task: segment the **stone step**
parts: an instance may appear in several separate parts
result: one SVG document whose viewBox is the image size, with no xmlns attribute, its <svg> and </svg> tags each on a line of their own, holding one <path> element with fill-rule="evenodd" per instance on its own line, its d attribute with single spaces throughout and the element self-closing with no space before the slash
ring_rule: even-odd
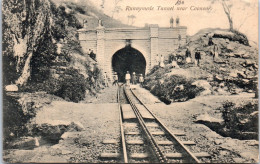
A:
<svg viewBox="0 0 260 164">
<path fill-rule="evenodd" d="M 185 136 L 187 135 L 181 132 L 174 132 L 173 134 L 176 136 Z"/>
<path fill-rule="evenodd" d="M 133 108 L 129 105 L 131 104 L 122 104 L 122 108 L 123 118 L 124 120 L 131 119 L 136 119 L 136 116 L 132 109 Z"/>
<path fill-rule="evenodd" d="M 147 110 L 143 105 L 139 104 L 135 104 L 138 109 L 140 112 L 143 118 L 150 119 L 155 119 Z"/>
<path fill-rule="evenodd" d="M 118 144 L 118 141 L 114 139 L 106 139 L 108 140 L 103 140 L 103 144 Z"/>
<path fill-rule="evenodd" d="M 114 158 L 112 159 L 116 158 L 119 158 L 120 156 L 120 154 L 118 153 L 101 153 L 100 156 L 100 158 Z"/>
<path fill-rule="evenodd" d="M 173 159 L 179 158 L 183 158 L 183 155 L 180 153 L 167 153 L 164 155 L 168 158 L 175 158 Z"/>
<path fill-rule="evenodd" d="M 155 123 L 146 123 L 146 126 L 149 127 L 159 127 L 159 125 Z"/>
<path fill-rule="evenodd" d="M 140 132 L 125 132 L 125 135 L 140 135 Z"/>
<path fill-rule="evenodd" d="M 173 145 L 173 142 L 171 141 L 157 141 L 157 144 L 160 145 Z"/>
<path fill-rule="evenodd" d="M 132 155 L 131 153 L 131 158 L 137 159 L 141 159 L 148 158 L 148 154 L 146 153 L 133 153 Z"/>
<path fill-rule="evenodd" d="M 137 127 L 139 125 L 136 123 L 124 123 L 124 127 L 131 127 L 129 128 L 133 127 Z"/>
<path fill-rule="evenodd" d="M 151 132 L 152 135 L 164 135 L 166 134 L 162 131 L 154 131 L 156 132 Z"/>
<path fill-rule="evenodd" d="M 167 153 L 166 156 L 168 158 L 174 158 L 174 159 L 178 158 L 182 158 L 185 156 L 183 154 L 179 153 Z M 203 152 L 199 153 L 194 153 L 192 154 L 198 158 L 207 158 L 212 157 L 206 152 Z"/>
<path fill-rule="evenodd" d="M 158 145 L 173 145 L 173 142 L 171 141 L 157 141 Z M 181 141 L 181 143 L 183 143 L 185 145 L 195 145 L 197 144 L 193 141 Z"/>
<path fill-rule="evenodd" d="M 206 152 L 201 152 L 199 153 L 193 153 L 196 157 L 201 158 L 209 158 L 212 156 Z"/>
<path fill-rule="evenodd" d="M 145 143 L 141 140 L 129 140 L 128 139 L 127 144 L 134 145 L 141 145 Z"/>
<path fill-rule="evenodd" d="M 197 144 L 193 141 L 180 141 L 185 145 L 195 145 Z"/>
</svg>

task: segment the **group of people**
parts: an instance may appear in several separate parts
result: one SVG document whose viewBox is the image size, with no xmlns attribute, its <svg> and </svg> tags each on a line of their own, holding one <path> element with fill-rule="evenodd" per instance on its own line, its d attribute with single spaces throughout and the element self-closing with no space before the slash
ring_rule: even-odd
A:
<svg viewBox="0 0 260 164">
<path fill-rule="evenodd" d="M 200 65 L 201 55 L 200 51 L 197 47 L 197 49 L 195 49 L 195 65 L 199 66 Z M 186 59 L 186 63 L 192 63 L 191 51 L 190 50 L 188 46 L 187 49 L 185 53 Z"/>
<path fill-rule="evenodd" d="M 143 86 L 144 78 L 142 74 L 139 75 L 139 78 L 135 73 L 135 72 L 132 73 L 132 77 L 129 72 L 128 70 L 125 76 L 126 84 L 128 86 L 130 86 L 130 82 L 134 85 L 138 83 L 139 82 L 141 86 Z"/>
<path fill-rule="evenodd" d="M 188 46 L 185 53 L 185 56 L 179 55 L 175 55 L 171 54 L 169 57 L 169 62 L 172 66 L 174 68 L 180 68 L 179 65 L 180 63 L 184 64 L 186 60 L 186 64 L 188 64 L 192 63 L 192 59 L 191 52 Z M 195 49 L 195 65 L 199 66 L 199 63 L 201 59 L 201 54 L 199 49 Z"/>
<path fill-rule="evenodd" d="M 155 65 L 159 65 L 160 67 L 164 68 L 165 64 L 164 66 L 164 56 L 162 55 L 159 56 L 157 53 L 155 60 Z"/>
<path fill-rule="evenodd" d="M 218 44 L 214 43 L 212 37 L 209 37 L 208 43 L 210 55 L 212 56 L 214 62 L 218 57 L 221 52 L 220 46 L 219 48 Z M 185 57 L 180 58 L 180 55 L 170 55 L 169 58 L 169 63 L 171 63 L 173 68 L 180 68 L 178 64 L 185 60 L 182 59 Z M 200 60 L 202 59 L 201 50 L 200 48 L 195 48 L 195 52 L 194 57 L 195 58 L 194 62 L 196 66 L 199 66 L 200 64 Z M 192 59 L 191 52 L 188 46 L 185 53 L 186 62 L 187 64 L 192 63 Z"/>
<path fill-rule="evenodd" d="M 129 86 L 130 86 L 130 83 L 134 85 L 137 85 L 135 84 L 140 83 L 141 86 L 143 86 L 144 78 L 142 74 L 136 75 L 135 71 L 134 73 L 133 71 L 132 75 L 130 75 L 129 71 L 127 71 L 125 77 L 126 85 Z M 113 81 L 112 85 L 118 85 L 118 83 L 119 81 L 117 72 L 115 72 L 113 76 Z M 107 72 L 104 72 L 104 77 L 103 75 L 105 86 L 108 87 L 109 87 L 109 83 L 108 80 L 109 82 L 108 78 L 109 79 L 107 75 Z"/>
</svg>

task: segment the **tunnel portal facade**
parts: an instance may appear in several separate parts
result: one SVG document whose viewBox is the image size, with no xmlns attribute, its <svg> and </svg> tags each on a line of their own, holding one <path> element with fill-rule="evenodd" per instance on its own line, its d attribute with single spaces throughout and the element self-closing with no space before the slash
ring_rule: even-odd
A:
<svg viewBox="0 0 260 164">
<path fill-rule="evenodd" d="M 99 65 L 103 72 L 107 72 L 108 76 L 112 77 L 112 75 L 115 71 L 115 66 L 113 69 L 113 56 L 119 51 L 126 48 L 126 47 L 130 47 L 140 53 L 144 57 L 145 63 L 145 69 L 144 73 L 148 73 L 151 68 L 156 64 L 156 56 L 159 55 L 167 56 L 179 47 L 186 44 L 186 35 L 187 27 L 181 26 L 170 28 L 160 28 L 157 24 L 153 24 L 143 28 L 106 28 L 101 25 L 95 29 L 89 29 L 85 27 L 79 30 L 78 31 L 79 40 L 84 52 L 87 53 L 91 50 L 96 54 L 96 58 Z"/>
</svg>

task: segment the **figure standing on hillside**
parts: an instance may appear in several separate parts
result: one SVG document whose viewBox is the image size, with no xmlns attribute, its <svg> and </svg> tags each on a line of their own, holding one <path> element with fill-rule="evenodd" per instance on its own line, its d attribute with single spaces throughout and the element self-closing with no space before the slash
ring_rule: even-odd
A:
<svg viewBox="0 0 260 164">
<path fill-rule="evenodd" d="M 219 48 L 217 44 L 214 44 L 213 49 L 213 62 L 215 58 L 218 58 L 220 48 L 219 50 Z"/>
<path fill-rule="evenodd" d="M 141 88 L 143 85 L 144 79 L 142 74 L 140 74 L 139 81 Z"/>
<path fill-rule="evenodd" d="M 159 56 L 157 53 L 155 60 L 155 65 L 159 65 L 159 61 L 160 63 L 159 59 L 160 61 Z"/>
<path fill-rule="evenodd" d="M 87 23 L 88 21 L 84 19 L 83 22 L 83 28 L 87 28 Z"/>
<path fill-rule="evenodd" d="M 180 20 L 178 16 L 177 15 L 176 22 L 176 26 L 178 27 L 180 23 Z"/>
<path fill-rule="evenodd" d="M 177 62 L 174 58 L 171 63 L 173 69 L 174 68 L 178 68 L 176 69 L 180 68 L 178 64 L 177 63 Z"/>
<path fill-rule="evenodd" d="M 126 86 L 130 86 L 130 80 L 131 78 L 128 70 L 125 76 L 126 84 Z"/>
<path fill-rule="evenodd" d="M 185 54 L 186 56 L 186 61 L 187 63 L 191 63 L 191 53 L 189 49 L 189 48 L 188 46 Z"/>
<path fill-rule="evenodd" d="M 165 64 L 164 66 L 164 57 L 165 56 L 161 55 L 160 60 L 160 67 L 164 68 Z"/>
<path fill-rule="evenodd" d="M 95 62 L 96 60 L 96 55 L 93 51 L 92 49 L 89 49 L 88 53 L 89 57 L 93 59 Z"/>
<path fill-rule="evenodd" d="M 174 20 L 172 16 L 170 19 L 170 28 L 173 28 Z"/>
<path fill-rule="evenodd" d="M 199 66 L 200 63 L 199 62 L 201 58 L 200 50 L 199 52 L 198 49 L 195 53 L 195 57 L 196 61 L 195 59 L 195 65 Z"/>
<path fill-rule="evenodd" d="M 118 76 L 116 71 L 113 77 L 113 81 L 114 79 L 113 85 L 118 85 Z"/>
<path fill-rule="evenodd" d="M 214 45 L 213 40 L 211 36 L 209 37 L 208 46 L 209 46 L 213 45 L 213 43 Z"/>
<path fill-rule="evenodd" d="M 103 26 L 103 23 L 101 19 L 99 19 L 98 22 L 98 26 L 101 27 Z"/>
<path fill-rule="evenodd" d="M 169 55 L 168 63 L 171 64 L 174 59 L 174 55 L 172 54 Z"/>
<path fill-rule="evenodd" d="M 135 72 L 133 72 L 132 77 L 132 84 L 135 85 L 136 83 L 136 76 Z"/>
<path fill-rule="evenodd" d="M 106 85 L 104 86 L 109 87 L 108 82 L 108 77 L 106 72 L 104 72 L 104 79 L 103 77 L 105 84 Z"/>
</svg>

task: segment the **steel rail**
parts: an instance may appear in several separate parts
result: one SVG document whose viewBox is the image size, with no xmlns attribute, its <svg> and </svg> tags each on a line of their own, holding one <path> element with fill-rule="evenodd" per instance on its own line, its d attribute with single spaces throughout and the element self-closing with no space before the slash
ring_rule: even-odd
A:
<svg viewBox="0 0 260 164">
<path fill-rule="evenodd" d="M 140 100 L 132 90 L 130 87 L 130 90 L 132 93 L 140 103 L 142 105 L 146 108 L 146 109 L 155 119 L 166 132 L 179 144 L 186 153 L 187 155 L 191 157 L 192 160 L 197 163 L 201 163 L 199 159 L 183 144 L 170 130 L 157 118 L 153 112 L 149 110 L 147 106 Z"/>
<path fill-rule="evenodd" d="M 147 139 L 150 143 L 159 162 L 163 163 L 167 163 L 168 161 L 167 159 L 160 149 L 159 146 L 156 141 L 152 135 L 149 131 L 138 109 L 134 103 L 132 101 L 132 99 L 131 99 L 126 91 L 125 87 L 124 86 L 124 91 L 127 98 L 137 118 L 140 125 L 141 125 L 142 129 L 145 134 Z"/>
<path fill-rule="evenodd" d="M 117 97 L 118 106 L 120 121 L 120 126 L 121 136 L 121 140 L 123 152 L 124 163 L 128 163 L 128 160 L 126 148 L 126 142 L 124 132 L 122 117 L 122 113 L 121 108 L 122 108 L 120 100 L 120 86 L 118 86 Z"/>
</svg>

